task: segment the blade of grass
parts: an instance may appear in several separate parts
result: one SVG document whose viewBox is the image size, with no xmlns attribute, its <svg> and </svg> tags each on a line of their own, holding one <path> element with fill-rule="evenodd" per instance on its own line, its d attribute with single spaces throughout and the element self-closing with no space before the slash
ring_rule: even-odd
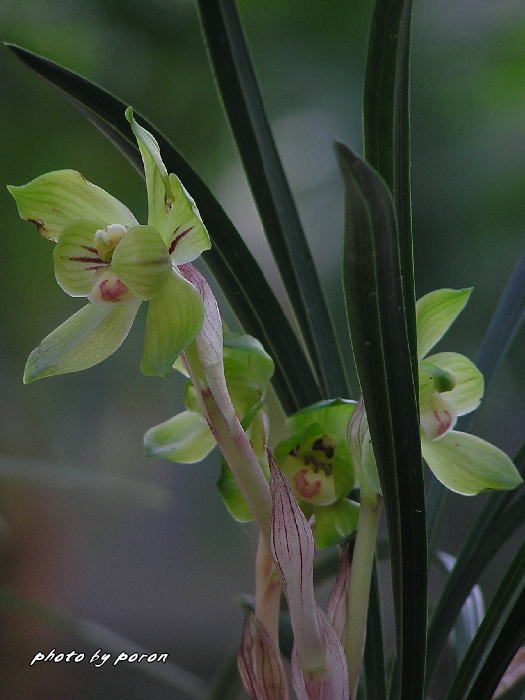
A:
<svg viewBox="0 0 525 700">
<path fill-rule="evenodd" d="M 525 490 L 522 486 L 517 494 L 511 491 L 491 494 L 479 514 L 464 544 L 438 601 L 429 625 L 428 642 L 428 659 L 429 681 L 432 673 L 435 669 L 443 646 L 458 614 L 469 593 L 493 557 L 501 548 L 512 534 L 522 525 L 525 508 Z M 521 474 L 525 476 L 525 443 L 515 458 L 516 465 Z"/>
<path fill-rule="evenodd" d="M 34 620 L 60 631 L 73 635 L 84 642 L 115 654 L 127 650 L 139 653 L 151 654 L 151 652 L 100 624 L 87 619 L 77 618 L 50 608 L 36 601 L 27 598 L 13 591 L 5 586 L 0 586 L 0 608 L 7 613 L 19 613 L 30 616 Z M 171 662 L 160 663 L 133 664 L 132 668 L 168 685 L 175 690 L 180 691 L 197 700 L 203 700 L 207 693 L 207 685 L 199 678 L 182 668 Z"/>
<path fill-rule="evenodd" d="M 475 363 L 484 376 L 486 390 L 494 373 L 507 352 L 518 329 L 523 321 L 525 313 L 525 253 L 516 265 L 500 298 L 498 304 L 483 338 Z M 432 556 L 434 550 L 441 517 L 444 507 L 447 491 L 437 479 L 433 479 L 428 490 L 427 501 L 429 540 L 429 552 Z M 467 430 L 475 414 L 470 414 L 461 421 L 461 430 Z"/>
<path fill-rule="evenodd" d="M 226 698 L 233 700 L 239 696 L 241 692 L 241 683 L 238 671 L 237 662 L 237 651 L 229 655 L 212 681 L 211 689 L 207 696 L 207 700 L 223 700 Z"/>
<path fill-rule="evenodd" d="M 368 165 L 356 157 L 344 146 L 337 144 L 336 148 L 346 188 L 345 246 L 343 259 L 345 293 L 353 350 L 363 395 L 383 492 L 390 541 L 397 647 L 399 661 L 394 693 L 399 697 L 419 700 L 423 695 L 426 636 L 426 534 L 424 497 L 418 414 L 404 306 L 395 216 L 391 198 L 383 181 Z"/>
<path fill-rule="evenodd" d="M 267 237 L 298 320 L 314 365 L 327 397 L 348 395 L 348 387 L 337 339 L 312 256 L 306 240 L 288 182 L 277 151 L 265 110 L 234 0 L 199 0 L 200 16 L 210 58 L 224 106 Z"/>
<path fill-rule="evenodd" d="M 501 678 L 525 636 L 525 541 L 519 550 L 492 600 L 482 623 L 456 675 L 451 688 L 447 696 L 447 700 L 487 700 L 491 698 Z"/>
<path fill-rule="evenodd" d="M 177 173 L 196 201 L 205 223 L 213 236 L 213 249 L 207 253 L 205 262 L 219 283 L 244 329 L 259 339 L 276 362 L 274 385 L 285 410 L 290 413 L 323 398 L 310 364 L 282 309 L 261 270 L 233 225 L 212 193 L 174 146 L 136 111 L 135 116 L 155 137 L 159 143 L 168 171 Z M 88 80 L 51 61 L 13 44 L 5 45 L 32 70 L 62 92 L 104 135 L 108 137 L 142 174 L 143 170 L 139 152 L 124 114 L 127 104 Z"/>
</svg>

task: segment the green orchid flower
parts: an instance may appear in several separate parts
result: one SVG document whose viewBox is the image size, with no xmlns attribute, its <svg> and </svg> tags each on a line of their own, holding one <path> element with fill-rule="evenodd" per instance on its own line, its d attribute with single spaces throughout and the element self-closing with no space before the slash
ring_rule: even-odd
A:
<svg viewBox="0 0 525 700">
<path fill-rule="evenodd" d="M 428 353 L 447 331 L 467 303 L 472 290 L 441 289 L 429 293 L 417 301 L 416 309 L 419 375 L 420 424 L 422 454 L 427 464 L 438 480 L 451 490 L 464 495 L 474 495 L 487 490 L 506 490 L 516 488 L 523 480 L 508 456 L 498 448 L 474 435 L 454 430 L 458 417 L 472 412 L 479 406 L 484 390 L 483 376 L 471 361 L 460 353 L 442 352 L 428 356 Z M 380 487 L 369 432 L 362 441 L 362 463 L 364 472 L 379 493 Z"/>
<path fill-rule="evenodd" d="M 267 389 L 274 370 L 274 363 L 258 340 L 248 335 L 226 333 L 224 337 L 223 357 L 226 382 L 236 413 L 243 422 L 257 448 L 257 454 L 262 457 L 264 450 L 265 417 L 264 410 L 264 402 Z M 188 379 L 184 389 L 185 406 L 186 410 L 148 430 L 144 437 L 145 452 L 147 456 L 164 458 L 177 463 L 196 463 L 205 458 L 215 446 L 216 442 L 200 409 L 195 390 L 182 363 L 178 360 L 173 366 Z"/>
<path fill-rule="evenodd" d="M 24 375 L 24 383 L 45 377 L 86 369 L 102 361 L 118 349 L 127 336 L 142 301 L 148 301 L 148 307 L 141 370 L 144 374 L 165 376 L 182 350 L 195 338 L 201 328 L 203 316 L 202 300 L 195 287 L 180 274 L 180 266 L 189 263 L 210 247 L 210 240 L 195 204 L 176 176 L 168 173 L 162 161 L 158 145 L 152 135 L 136 123 L 129 107 L 125 113 L 137 140 L 145 168 L 148 202 L 148 224 L 140 225 L 130 210 L 120 201 L 87 180 L 76 170 L 63 170 L 47 173 L 22 186 L 8 186 L 22 218 L 35 224 L 42 236 L 56 242 L 53 254 L 55 275 L 59 285 L 70 296 L 87 298 L 89 303 L 46 337 L 28 358 Z"/>
<path fill-rule="evenodd" d="M 314 537 L 317 548 L 321 549 L 343 542 L 356 527 L 359 509 L 359 505 L 347 498 L 355 483 L 355 474 L 347 438 L 347 427 L 356 405 L 355 401 L 336 399 L 320 402 L 299 411 L 288 418 L 286 423 L 292 436 L 275 447 L 275 455 L 281 469 L 286 476 L 306 516 L 314 515 Z"/>
</svg>

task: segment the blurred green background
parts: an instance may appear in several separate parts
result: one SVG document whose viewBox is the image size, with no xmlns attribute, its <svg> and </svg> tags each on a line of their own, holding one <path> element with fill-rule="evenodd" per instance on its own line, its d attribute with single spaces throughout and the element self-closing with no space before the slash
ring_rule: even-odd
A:
<svg viewBox="0 0 525 700">
<path fill-rule="evenodd" d="M 98 622 L 208 679 L 238 643 L 242 618 L 237 602 L 238 593 L 253 591 L 254 528 L 234 524 L 227 516 L 216 491 L 217 453 L 201 465 L 183 466 L 142 458 L 142 432 L 181 409 L 180 381 L 144 378 L 137 372 L 142 340 L 139 322 L 121 350 L 96 369 L 22 386 L 24 359 L 40 340 L 81 305 L 61 291 L 54 281 L 50 243 L 38 237 L 35 228 L 21 221 L 3 184 L 20 184 L 53 169 L 74 168 L 124 201 L 142 221 L 146 210 L 144 183 L 121 155 L 59 95 L 4 50 L 0 51 L 2 156 L 0 162 L 2 240 L 0 445 L 1 583 L 52 608 Z M 518 0 L 415 3 L 412 60 L 413 185 L 417 296 L 438 287 L 476 287 L 469 306 L 440 347 L 474 356 L 503 287 L 523 248 L 525 215 L 525 7 Z M 168 135 L 215 192 L 261 262 L 274 287 L 280 287 L 213 83 L 193 1 L 26 0 L 5 0 L 0 7 L 2 38 L 36 51 L 94 80 L 133 105 Z M 342 187 L 331 147 L 335 138 L 361 152 L 361 94 L 371 0 L 306 3 L 296 0 L 240 1 L 239 6 L 275 134 L 342 338 L 346 340 L 339 278 L 342 217 Z M 95 669 L 86 664 L 28 664 L 38 650 L 94 652 L 98 647 L 17 611 L 0 596 L 2 623 L 6 631 L 0 644 L 0 697 L 37 700 L 63 698 L 182 698 L 167 686 L 142 674 L 137 666 Z M 496 376 L 472 430 L 512 452 L 524 436 L 522 331 Z M 440 545 L 454 554 L 481 499 L 451 498 Z M 58 469 L 82 470 L 75 480 Z M 491 591 L 490 571 L 484 582 Z"/>
</svg>

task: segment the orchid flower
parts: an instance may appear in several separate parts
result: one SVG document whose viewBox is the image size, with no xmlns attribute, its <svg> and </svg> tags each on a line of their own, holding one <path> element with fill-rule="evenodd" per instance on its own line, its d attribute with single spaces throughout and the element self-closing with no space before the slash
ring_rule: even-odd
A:
<svg viewBox="0 0 525 700">
<path fill-rule="evenodd" d="M 463 355 L 452 352 L 442 352 L 428 356 L 428 353 L 447 331 L 466 304 L 472 289 L 440 289 L 427 294 L 417 301 L 416 310 L 419 371 L 420 428 L 423 457 L 436 478 L 452 491 L 465 495 L 473 495 L 489 489 L 513 489 L 522 482 L 519 473 L 508 456 L 498 448 L 476 436 L 453 430 L 458 417 L 470 413 L 479 406 L 484 390 L 483 376 L 471 361 Z M 380 487 L 368 432 L 362 446 L 363 454 L 362 462 L 364 471 L 379 493 Z"/>
<path fill-rule="evenodd" d="M 210 247 L 209 237 L 193 201 L 176 176 L 168 173 L 162 161 L 158 145 L 152 135 L 136 123 L 129 107 L 126 116 L 137 139 L 144 164 L 148 199 L 148 225 L 140 225 L 130 210 L 120 201 L 87 180 L 76 170 L 63 170 L 47 173 L 22 186 L 7 187 L 16 201 L 21 218 L 34 223 L 42 236 L 56 242 L 53 254 L 55 275 L 58 283 L 67 294 L 74 297 L 86 297 L 89 303 L 46 337 L 30 355 L 26 364 L 24 379 L 26 383 L 48 376 L 83 370 L 101 362 L 118 349 L 128 334 L 141 303 L 148 300 L 148 310 L 141 370 L 146 375 L 167 375 L 179 353 L 195 338 L 201 327 L 203 316 L 202 300 L 195 287 L 180 274 L 179 266 L 193 260 Z"/>
<path fill-rule="evenodd" d="M 314 537 L 317 548 L 322 549 L 343 542 L 355 530 L 360 505 L 346 498 L 354 486 L 355 477 L 353 464 L 347 440 L 347 426 L 355 407 L 355 401 L 335 399 L 314 404 L 288 417 L 287 425 L 292 437 L 276 446 L 275 455 L 303 510 L 308 516 L 314 515 Z"/>
</svg>

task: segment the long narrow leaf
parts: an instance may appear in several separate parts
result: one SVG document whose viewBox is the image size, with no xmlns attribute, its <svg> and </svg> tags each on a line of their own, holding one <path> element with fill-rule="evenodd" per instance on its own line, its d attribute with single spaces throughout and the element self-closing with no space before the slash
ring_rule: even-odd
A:
<svg viewBox="0 0 525 700">
<path fill-rule="evenodd" d="M 312 256 L 305 238 L 291 191 L 278 154 L 267 118 L 234 0 L 198 0 L 203 29 L 209 53 L 225 109 L 267 237 L 298 320 L 313 362 L 327 396 L 348 396 L 348 389 L 336 336 Z"/>
<path fill-rule="evenodd" d="M 98 623 L 87 619 L 77 618 L 50 608 L 36 601 L 27 598 L 15 592 L 4 586 L 0 586 L 0 609 L 7 613 L 23 614 L 52 628 L 74 635 L 85 643 L 117 655 L 122 651 L 152 654 L 135 643 Z M 168 685 L 175 691 L 180 691 L 189 696 L 198 700 L 202 700 L 206 697 L 207 687 L 203 681 L 184 669 L 171 662 L 159 663 L 131 664 L 132 668 Z M 130 663 L 125 665 L 130 668 Z"/>
<path fill-rule="evenodd" d="M 525 511 L 525 491 L 523 486 L 518 493 L 510 492 L 501 492 L 490 495 L 471 529 L 438 601 L 429 626 L 428 643 L 428 660 L 429 680 L 436 667 L 440 653 L 457 616 L 469 593 L 487 566 L 512 534 L 522 525 Z M 514 458 L 520 474 L 525 475 L 525 443 Z"/>
<path fill-rule="evenodd" d="M 398 658 L 398 681 L 394 684 L 401 697 L 418 700 L 423 694 L 426 629 L 426 538 L 424 497 L 418 416 L 404 306 L 395 216 L 391 198 L 383 181 L 367 164 L 357 158 L 345 147 L 338 143 L 337 150 L 346 190 L 346 207 L 344 265 L 344 284 L 352 343 L 382 487 L 390 539 Z"/>
<path fill-rule="evenodd" d="M 525 637 L 525 541 L 515 557 L 506 575 L 500 585 L 488 609 L 484 619 L 455 678 L 446 700 L 488 700 L 492 695 L 516 651 Z"/>
<path fill-rule="evenodd" d="M 499 300 L 498 304 L 483 338 L 475 362 L 484 376 L 486 390 L 495 371 L 507 352 L 516 333 L 524 319 L 525 309 L 525 253 L 518 262 Z M 433 478 L 427 496 L 427 502 L 429 541 L 429 554 L 433 553 L 447 492 L 441 483 Z M 467 430 L 475 414 L 470 414 L 461 421 L 461 430 Z"/>
<path fill-rule="evenodd" d="M 366 694 L 368 698 L 375 700 L 385 700 L 387 696 L 387 687 L 382 624 L 379 585 L 376 561 L 372 574 L 365 646 L 364 657 L 364 667 L 366 683 Z"/>
<path fill-rule="evenodd" d="M 212 234 L 214 248 L 207 254 L 206 263 L 219 283 L 245 330 L 259 339 L 276 362 L 274 385 L 285 410 L 291 412 L 322 398 L 318 383 L 304 352 L 261 270 L 233 225 L 209 189 L 170 142 L 137 112 L 136 118 L 157 138 L 168 170 L 177 173 L 196 200 L 205 223 Z M 142 174 L 142 165 L 139 152 L 124 115 L 126 104 L 95 84 L 51 61 L 15 45 L 6 45 L 29 67 L 63 93 L 89 120 L 111 140 Z"/>
<path fill-rule="evenodd" d="M 414 307 L 415 299 L 411 210 L 409 106 L 409 67 L 411 0 L 376 0 L 370 32 L 364 94 L 363 122 L 364 130 L 365 158 L 384 179 L 393 196 L 398 225 L 398 240 L 401 270 L 403 270 L 402 283 L 413 371 L 417 377 L 416 331 Z"/>
</svg>

